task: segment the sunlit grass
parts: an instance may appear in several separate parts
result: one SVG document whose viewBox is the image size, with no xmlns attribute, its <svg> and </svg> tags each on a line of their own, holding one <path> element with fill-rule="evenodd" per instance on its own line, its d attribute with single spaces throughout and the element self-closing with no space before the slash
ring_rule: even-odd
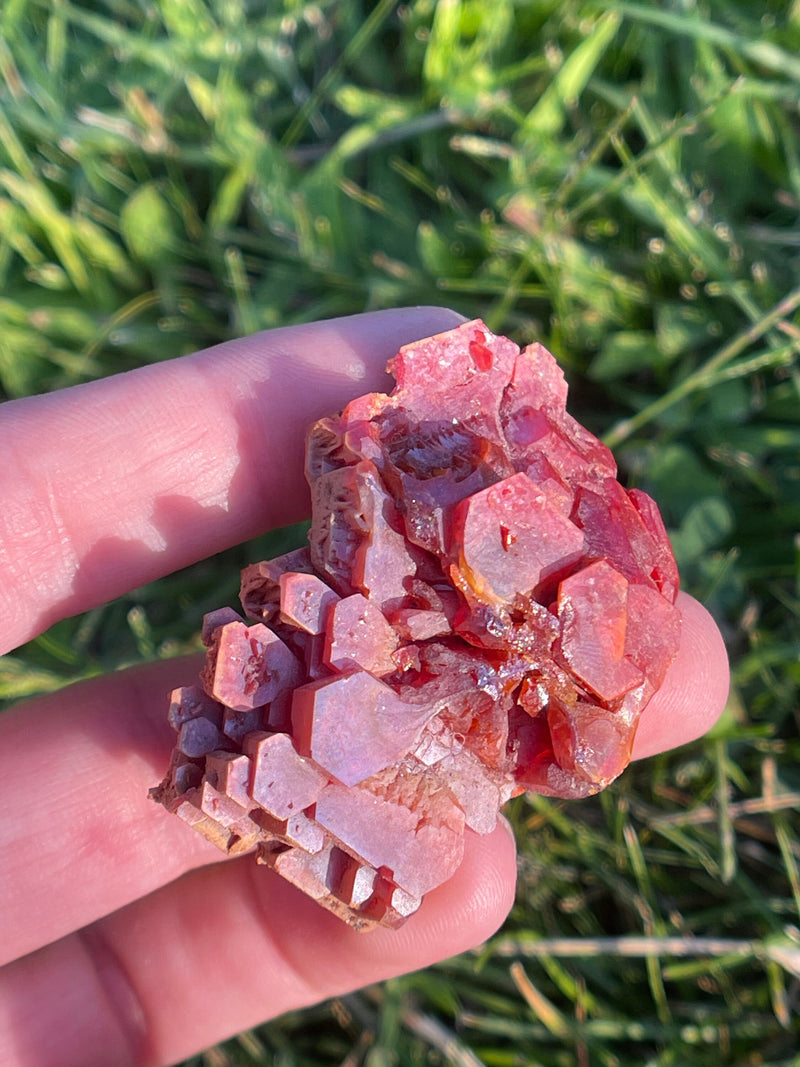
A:
<svg viewBox="0 0 800 1067">
<path fill-rule="evenodd" d="M 76 383 L 263 328 L 393 305 L 444 302 L 520 340 L 543 339 L 568 370 L 574 412 L 614 446 L 624 478 L 656 495 L 670 528 L 686 587 L 707 602 L 723 628 L 735 668 L 730 707 L 710 738 L 632 769 L 606 794 L 585 803 L 520 798 L 510 811 L 521 845 L 519 900 L 505 929 L 480 952 L 264 1027 L 205 1055 L 206 1064 L 326 1064 L 587 1065 L 798 1064 L 800 849 L 797 814 L 800 575 L 800 297 L 797 290 L 800 199 L 800 8 L 795 4 L 710 0 L 703 4 L 509 0 L 267 2 L 7 0 L 0 7 L 0 397 L 11 398 Z M 59 626 L 0 662 L 0 697 L 12 700 L 126 663 L 191 648 L 201 613 L 235 596 L 237 567 L 303 536 L 295 531 L 226 554 Z"/>
</svg>

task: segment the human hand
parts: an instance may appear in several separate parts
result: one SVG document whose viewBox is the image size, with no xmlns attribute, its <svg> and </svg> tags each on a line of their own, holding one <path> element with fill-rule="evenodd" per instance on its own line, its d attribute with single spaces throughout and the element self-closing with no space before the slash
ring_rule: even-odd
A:
<svg viewBox="0 0 800 1067">
<path fill-rule="evenodd" d="M 358 934 L 249 857 L 219 863 L 219 851 L 147 799 L 148 788 L 162 776 L 174 738 L 165 716 L 166 692 L 196 674 L 196 664 L 171 659 L 119 672 L 17 706 L 0 717 L 0 1060 L 7 1067 L 82 1067 L 168 1064 L 278 1013 L 462 952 L 494 933 L 514 898 L 514 843 L 502 825 L 490 836 L 467 835 L 465 860 L 457 876 L 427 896 L 421 908 L 401 929 Z M 302 473 L 303 437 L 309 424 L 354 396 L 389 384 L 382 368 L 401 344 L 455 326 L 458 317 L 438 308 L 384 312 L 272 331 L 170 362 L 0 407 L 0 653 L 62 619 L 274 527 L 301 519 L 308 504 Z M 683 632 L 680 655 L 643 716 L 633 756 L 645 756 L 696 738 L 714 722 L 727 693 L 727 664 L 719 633 L 703 607 L 682 594 Z"/>
</svg>

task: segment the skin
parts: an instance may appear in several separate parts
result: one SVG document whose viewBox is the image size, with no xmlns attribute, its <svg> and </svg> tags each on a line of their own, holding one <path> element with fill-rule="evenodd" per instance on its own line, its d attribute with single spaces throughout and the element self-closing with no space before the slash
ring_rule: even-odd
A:
<svg viewBox="0 0 800 1067">
<path fill-rule="evenodd" d="M 17 706 L 0 717 L 0 1060 L 9 1067 L 167 1065 L 272 1016 L 447 957 L 479 944 L 501 925 L 512 903 L 516 873 L 514 843 L 503 820 L 491 836 L 470 835 L 459 875 L 426 897 L 422 907 L 400 930 L 357 934 L 249 858 L 219 862 L 219 851 L 147 799 L 147 790 L 162 776 L 174 738 L 165 721 L 165 693 L 195 676 L 197 661 L 171 660 L 116 673 Z M 58 621 L 274 527 L 306 516 L 309 504 L 302 468 L 303 436 L 312 419 L 339 409 L 355 395 L 391 386 L 383 367 L 401 344 L 453 327 L 460 317 L 445 309 L 417 307 L 265 332 L 197 354 L 56 393 L 0 406 L 0 652 L 12 649 Z M 691 740 L 706 732 L 724 706 L 728 684 L 727 660 L 717 627 L 701 605 L 682 594 L 682 651 L 644 715 L 633 752 L 637 759 Z"/>
</svg>

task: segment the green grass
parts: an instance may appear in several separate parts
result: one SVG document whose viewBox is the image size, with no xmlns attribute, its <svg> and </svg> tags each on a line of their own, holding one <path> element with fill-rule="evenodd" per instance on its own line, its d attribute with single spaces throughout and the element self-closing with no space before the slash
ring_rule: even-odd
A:
<svg viewBox="0 0 800 1067">
<path fill-rule="evenodd" d="M 712 737 L 631 769 L 601 797 L 575 804 L 528 797 L 511 806 L 521 846 L 519 895 L 507 927 L 481 952 L 276 1022 L 193 1061 L 202 1064 L 347 1065 L 486 1064 L 492 1067 L 798 1065 L 800 976 L 800 744 L 798 740 L 800 529 L 800 137 L 800 4 L 741 0 L 645 3 L 584 0 L 382 0 L 374 5 L 336 0 L 153 0 L 6 0 L 0 7 L 0 395 L 11 398 L 91 379 L 265 327 L 436 299 L 524 342 L 541 338 L 568 370 L 574 412 L 613 445 L 626 479 L 657 496 L 672 534 L 686 588 L 708 603 L 723 628 L 735 668 L 732 702 Z M 276 549 L 264 538 L 59 626 L 0 662 L 0 697 L 10 700 L 123 664 L 186 648 L 202 612 L 230 599 L 238 566 Z"/>
</svg>

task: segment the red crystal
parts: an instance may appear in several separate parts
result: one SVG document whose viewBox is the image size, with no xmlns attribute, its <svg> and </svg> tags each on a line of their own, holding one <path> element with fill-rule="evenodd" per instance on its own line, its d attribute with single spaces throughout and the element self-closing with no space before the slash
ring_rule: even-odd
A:
<svg viewBox="0 0 800 1067">
<path fill-rule="evenodd" d="M 314 504 L 308 547 L 245 569 L 240 597 L 250 625 L 228 607 L 206 616 L 203 639 L 210 648 L 201 686 L 175 690 L 168 716 L 179 737 L 167 775 L 153 796 L 231 855 L 255 848 L 257 858 L 354 926 L 398 925 L 416 910 L 424 894 L 453 875 L 462 857 L 464 828 L 490 833 L 502 803 L 525 789 L 569 798 L 591 795 L 612 781 L 626 766 L 641 711 L 662 682 L 679 644 L 678 572 L 657 506 L 645 493 L 621 487 L 610 451 L 565 411 L 567 384 L 553 357 L 538 343 L 523 350 L 476 321 L 403 348 L 389 366 L 398 383 L 392 395 L 371 394 L 352 401 L 340 416 L 321 419 L 309 432 L 306 467 Z"/>
</svg>

